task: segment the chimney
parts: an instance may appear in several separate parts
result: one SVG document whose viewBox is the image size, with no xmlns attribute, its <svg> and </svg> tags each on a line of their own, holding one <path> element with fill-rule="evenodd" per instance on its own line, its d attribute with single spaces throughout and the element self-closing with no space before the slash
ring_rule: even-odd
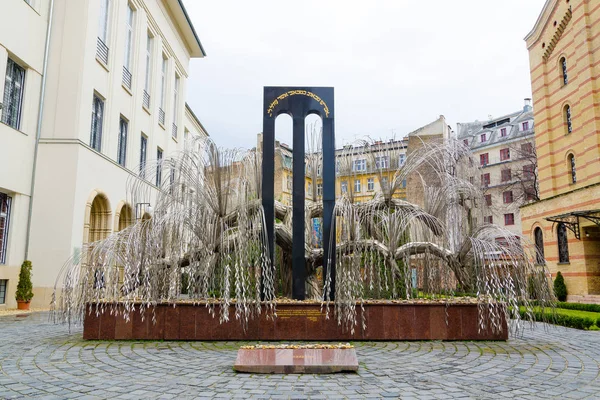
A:
<svg viewBox="0 0 600 400">
<path fill-rule="evenodd" d="M 525 98 L 524 100 L 524 104 L 523 111 L 526 112 L 527 112 L 532 110 L 531 99 L 532 98 Z"/>
</svg>

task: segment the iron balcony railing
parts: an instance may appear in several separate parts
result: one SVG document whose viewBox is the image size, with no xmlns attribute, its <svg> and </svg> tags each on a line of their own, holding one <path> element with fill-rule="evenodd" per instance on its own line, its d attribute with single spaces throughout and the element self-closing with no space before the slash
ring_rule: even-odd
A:
<svg viewBox="0 0 600 400">
<path fill-rule="evenodd" d="M 159 108 L 159 121 L 163 126 L 165 122 L 165 113 L 163 109 L 161 108 Z"/>
<path fill-rule="evenodd" d="M 176 124 L 174 122 L 172 125 L 172 136 L 173 138 L 177 138 L 178 129 Z"/>
<path fill-rule="evenodd" d="M 127 88 L 131 89 L 132 81 L 132 75 L 128 69 L 124 66 L 123 69 L 123 83 Z"/>
<path fill-rule="evenodd" d="M 143 92 L 143 106 L 147 108 L 148 110 L 150 107 L 150 96 L 145 89 Z"/>
<path fill-rule="evenodd" d="M 105 64 L 108 64 L 109 49 L 106 45 L 101 38 L 97 37 L 97 52 L 96 56 Z"/>
</svg>

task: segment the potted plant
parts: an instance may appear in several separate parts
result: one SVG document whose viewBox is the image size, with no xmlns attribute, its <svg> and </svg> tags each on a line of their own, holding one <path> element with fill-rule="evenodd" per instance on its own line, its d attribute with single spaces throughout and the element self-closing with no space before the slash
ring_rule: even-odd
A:
<svg viewBox="0 0 600 400">
<path fill-rule="evenodd" d="M 15 296 L 17 301 L 19 310 L 29 310 L 30 302 L 33 296 L 31 274 L 32 265 L 30 261 L 25 260 L 22 265 L 20 270 L 19 279 Z"/>
</svg>

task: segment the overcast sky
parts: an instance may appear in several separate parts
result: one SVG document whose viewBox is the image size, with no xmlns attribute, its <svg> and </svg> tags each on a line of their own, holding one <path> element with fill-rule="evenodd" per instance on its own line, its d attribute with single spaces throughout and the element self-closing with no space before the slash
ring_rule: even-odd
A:
<svg viewBox="0 0 600 400">
<path fill-rule="evenodd" d="M 192 59 L 187 101 L 217 144 L 228 147 L 254 147 L 256 142 L 256 134 L 262 130 L 262 86 L 331 86 L 335 88 L 336 146 L 367 136 L 378 138 L 401 137 L 443 115 L 454 129 L 457 123 L 497 117 L 517 110 L 523 106 L 523 99 L 531 96 L 528 54 L 523 39 L 533 26 L 546 0 L 362 0 L 309 0 L 299 1 L 263 0 L 209 1 L 185 0 L 185 5 L 208 55 L 203 59 Z M 278 139 L 291 144 L 291 120 L 278 121 L 276 135 Z"/>
</svg>

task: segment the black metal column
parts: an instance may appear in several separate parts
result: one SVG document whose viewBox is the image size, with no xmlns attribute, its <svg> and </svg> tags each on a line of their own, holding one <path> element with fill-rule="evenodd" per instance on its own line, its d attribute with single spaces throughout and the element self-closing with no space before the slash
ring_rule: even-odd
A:
<svg viewBox="0 0 600 400">
<path fill-rule="evenodd" d="M 323 135 L 322 140 L 323 162 L 323 225 L 323 250 L 324 254 L 323 263 L 323 280 L 325 280 L 329 269 L 331 274 L 331 286 L 330 298 L 334 300 L 335 294 L 335 249 L 336 233 L 335 220 L 333 215 L 335 204 L 335 145 L 334 120 L 323 118 Z M 334 108 L 332 103 L 331 108 Z"/>
<path fill-rule="evenodd" d="M 293 192 L 292 196 L 293 202 L 293 211 L 292 215 L 293 231 L 292 260 L 292 275 L 293 279 L 292 288 L 292 299 L 305 300 L 306 263 L 305 258 L 305 156 L 305 118 L 303 114 L 293 116 Z"/>
<path fill-rule="evenodd" d="M 275 269 L 274 258 L 275 251 L 274 232 L 275 215 L 274 210 L 274 179 L 275 157 L 275 120 L 265 118 L 263 121 L 263 140 L 262 149 L 263 153 L 262 168 L 262 200 L 265 216 L 270 262 L 270 267 Z M 262 282 L 261 297 L 264 301 L 264 282 Z M 265 97 L 265 108 L 267 106 Z M 264 277 L 264 273 L 260 276 Z"/>
</svg>

